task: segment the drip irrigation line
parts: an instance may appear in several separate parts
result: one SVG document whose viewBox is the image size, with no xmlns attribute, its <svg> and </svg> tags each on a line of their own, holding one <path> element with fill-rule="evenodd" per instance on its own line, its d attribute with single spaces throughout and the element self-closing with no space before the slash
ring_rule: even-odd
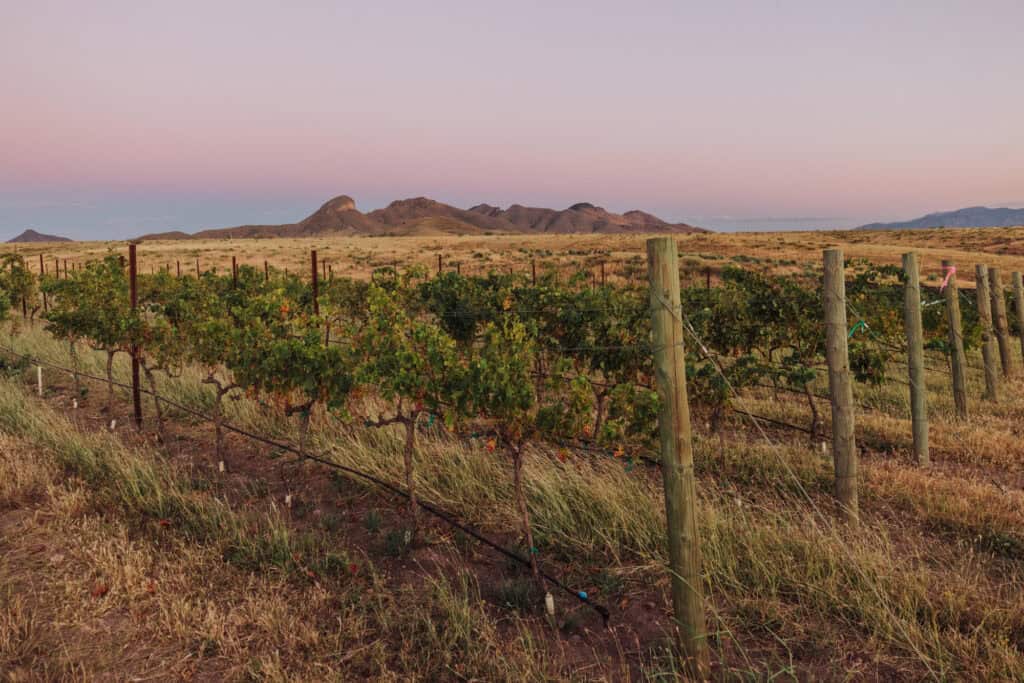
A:
<svg viewBox="0 0 1024 683">
<path fill-rule="evenodd" d="M 409 493 L 399 487 L 373 475 L 299 449 L 289 444 L 277 441 L 222 421 L 223 428 L 251 439 L 345 473 L 372 483 L 407 500 L 411 498 Z M 454 515 L 431 504 L 418 499 L 417 504 L 429 513 L 508 558 L 528 567 L 532 565 L 529 559 L 491 540 L 471 527 L 457 520 Z M 557 578 L 540 569 L 539 574 L 550 583 L 595 610 L 602 618 L 606 627 L 611 615 L 607 608 L 591 601 L 585 591 L 572 589 Z M 201 412 L 160 396 L 156 392 L 140 388 L 140 392 L 152 396 L 170 406 L 208 422 L 215 421 Z M 76 371 L 16 351 L 6 346 L 0 347 L 13 355 L 65 373 L 75 375 Z M 108 379 L 77 371 L 78 376 L 105 383 Z M 115 380 L 111 382 L 115 386 L 130 389 L 130 385 Z"/>
<path fill-rule="evenodd" d="M 774 386 L 770 384 L 763 384 L 759 383 L 750 386 L 777 391 L 781 391 L 806 398 L 807 394 L 804 391 L 786 386 Z M 811 392 L 811 397 L 825 401 L 829 401 L 831 400 L 829 396 Z"/>
<path fill-rule="evenodd" d="M 745 416 L 779 426 L 809 434 L 812 434 L 812 430 L 808 428 L 760 415 L 736 408 L 730 404 L 729 406 L 732 411 Z M 831 438 L 826 435 L 817 435 L 827 439 Z"/>
<path fill-rule="evenodd" d="M 651 466 L 661 467 L 662 463 L 657 459 L 651 457 L 639 452 L 632 455 L 623 454 L 622 456 L 615 455 L 613 449 L 603 448 L 588 442 L 570 442 L 556 441 L 555 444 L 564 448 L 571 448 L 590 452 L 617 460 L 622 460 L 628 463 L 634 460 L 639 460 Z"/>
</svg>

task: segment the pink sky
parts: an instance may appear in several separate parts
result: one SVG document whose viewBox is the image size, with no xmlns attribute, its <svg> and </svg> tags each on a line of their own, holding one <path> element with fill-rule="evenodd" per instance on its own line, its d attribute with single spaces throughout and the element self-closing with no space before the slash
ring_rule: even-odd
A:
<svg viewBox="0 0 1024 683">
<path fill-rule="evenodd" d="M 33 226 L 119 238 L 146 229 L 190 229 L 267 220 L 296 220 L 329 196 L 348 192 L 366 210 L 396 198 L 424 195 L 459 205 L 525 203 L 562 207 L 583 199 L 617 210 L 642 207 L 670 219 L 701 219 L 708 225 L 769 217 L 818 217 L 836 224 L 898 218 L 974 204 L 1024 203 L 1024 40 L 1024 2 L 650 2 L 500 3 L 439 0 L 424 2 L 8 3 L 0 30 L 0 85 L 4 94 L 0 144 L 0 235 Z"/>
</svg>

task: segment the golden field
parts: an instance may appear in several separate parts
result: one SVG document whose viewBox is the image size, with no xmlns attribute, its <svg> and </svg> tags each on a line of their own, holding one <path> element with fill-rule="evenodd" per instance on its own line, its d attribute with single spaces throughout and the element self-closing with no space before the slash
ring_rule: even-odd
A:
<svg viewBox="0 0 1024 683">
<path fill-rule="evenodd" d="M 183 273 L 195 273 L 197 258 L 201 269 L 230 268 L 232 255 L 240 264 L 263 268 L 264 263 L 294 272 L 309 270 L 309 250 L 317 249 L 320 261 L 326 261 L 335 275 L 367 277 L 376 267 L 421 265 L 434 271 L 439 254 L 445 269 L 454 269 L 458 263 L 467 274 L 512 268 L 527 273 L 535 259 L 539 270 L 554 267 L 567 271 L 581 267 L 597 268 L 605 261 L 607 277 L 643 274 L 645 235 L 564 234 L 542 235 L 503 234 L 462 236 L 393 236 L 238 239 L 144 241 L 138 247 L 141 272 L 180 265 Z M 854 231 L 679 234 L 677 238 L 685 269 L 697 277 L 709 266 L 713 271 L 730 261 L 777 272 L 797 271 L 805 264 L 820 264 L 822 249 L 837 246 L 843 248 L 847 258 L 863 258 L 879 264 L 898 264 L 902 253 L 912 250 L 920 252 L 924 276 L 938 276 L 942 258 L 968 267 L 978 262 L 1000 267 L 1004 272 L 1024 269 L 1024 227 L 914 230 L 910 231 Z M 39 254 L 43 254 L 49 272 L 55 258 L 73 265 L 101 257 L 111 250 L 124 250 L 126 242 L 76 242 L 72 243 L 4 244 L 2 250 L 22 253 L 35 268 Z M 961 267 L 957 280 L 969 287 L 973 279 L 973 268 Z"/>
</svg>

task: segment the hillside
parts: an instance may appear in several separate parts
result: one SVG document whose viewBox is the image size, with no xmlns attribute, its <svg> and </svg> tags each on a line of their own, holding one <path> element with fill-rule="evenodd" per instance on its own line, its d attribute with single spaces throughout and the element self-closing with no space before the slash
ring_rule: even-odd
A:
<svg viewBox="0 0 1024 683">
<path fill-rule="evenodd" d="M 70 242 L 74 240 L 60 236 L 50 235 L 39 233 L 32 229 L 28 229 L 17 236 L 9 240 L 8 243 L 30 243 L 53 242 Z"/>
<path fill-rule="evenodd" d="M 669 223 L 651 214 L 635 209 L 622 214 L 616 214 L 584 201 L 562 210 L 514 205 L 505 210 L 485 204 L 474 207 L 469 211 L 497 219 L 502 219 L 523 231 L 547 233 L 644 233 L 667 232 L 677 233 L 708 232 L 703 229 L 683 223 Z"/>
<path fill-rule="evenodd" d="M 1024 209 L 992 208 L 977 206 L 945 212 L 936 212 L 911 220 L 887 223 L 873 223 L 861 226 L 857 230 L 881 230 L 920 229 L 942 227 L 1008 227 L 1024 225 Z"/>
<path fill-rule="evenodd" d="M 563 210 L 513 205 L 506 210 L 485 204 L 465 210 L 424 197 L 420 197 L 394 201 L 384 208 L 365 213 L 359 211 L 354 200 L 345 194 L 328 201 L 315 212 L 297 223 L 277 225 L 249 225 L 205 230 L 192 234 L 176 231 L 151 234 L 138 238 L 144 240 L 285 237 L 308 237 L 332 234 L 373 236 L 425 236 L 447 234 L 475 235 L 493 233 L 639 233 L 665 232 L 682 233 L 707 231 L 682 223 L 669 223 L 651 214 L 636 210 L 619 215 L 588 203 L 580 203 Z"/>
</svg>

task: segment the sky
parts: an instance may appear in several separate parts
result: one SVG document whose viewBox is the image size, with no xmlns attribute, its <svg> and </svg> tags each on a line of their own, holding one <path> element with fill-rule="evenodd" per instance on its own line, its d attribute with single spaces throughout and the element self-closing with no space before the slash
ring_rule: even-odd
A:
<svg viewBox="0 0 1024 683">
<path fill-rule="evenodd" d="M 585 200 L 619 212 L 638 207 L 666 218 L 724 230 L 841 227 L 975 205 L 1024 206 L 1024 39 L 1024 4 L 1018 0 L 778 1 L 492 2 L 481 0 L 338 2 L 192 1 L 0 2 L 0 240 L 30 228 L 81 239 L 121 239 L 155 231 L 297 221 L 332 196 L 348 193 L 366 211 L 400 198 L 425 195 L 457 206 L 525 204 L 561 208 Z"/>
</svg>

